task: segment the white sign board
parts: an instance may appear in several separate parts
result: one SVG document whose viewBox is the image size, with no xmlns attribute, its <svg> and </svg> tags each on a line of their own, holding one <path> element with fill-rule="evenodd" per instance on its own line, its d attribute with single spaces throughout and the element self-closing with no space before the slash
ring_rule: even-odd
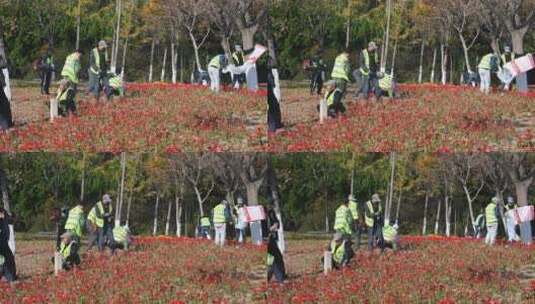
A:
<svg viewBox="0 0 535 304">
<path fill-rule="evenodd" d="M 518 58 L 506 64 L 505 64 L 504 68 L 510 71 L 511 75 L 515 77 L 522 73 L 525 73 L 533 69 L 535 69 L 535 60 L 531 54 L 529 54 Z"/>
<path fill-rule="evenodd" d="M 246 56 L 246 62 L 250 64 L 255 64 L 258 59 L 267 51 L 267 48 L 261 45 L 257 44 L 258 45 L 255 45 L 254 51 L 250 54 Z"/>
<path fill-rule="evenodd" d="M 245 221 L 249 223 L 252 222 L 265 220 L 266 219 L 266 215 L 263 206 L 247 206 L 249 207 L 245 207 Z"/>
<path fill-rule="evenodd" d="M 534 206 L 523 206 L 525 207 L 514 208 L 516 209 L 509 210 L 506 214 L 509 219 L 513 219 L 515 223 L 515 225 L 518 225 L 522 223 L 532 221 L 535 217 Z"/>
</svg>

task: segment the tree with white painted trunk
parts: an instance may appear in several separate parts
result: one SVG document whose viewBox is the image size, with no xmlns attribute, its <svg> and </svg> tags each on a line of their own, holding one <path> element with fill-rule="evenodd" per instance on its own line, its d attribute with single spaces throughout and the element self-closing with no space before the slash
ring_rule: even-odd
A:
<svg viewBox="0 0 535 304">
<path fill-rule="evenodd" d="M 9 187 L 8 180 L 6 172 L 3 167 L 0 167 L 0 190 L 2 197 L 2 201 L 4 210 L 6 211 L 9 216 L 12 216 L 11 202 L 10 200 Z M 8 243 L 11 250 L 14 255 L 16 251 L 15 233 L 13 222 L 9 224 L 10 235 Z M 4 156 L 0 156 L 2 161 L 3 161 Z"/>
<path fill-rule="evenodd" d="M 481 155 L 475 154 L 455 154 L 445 157 L 445 170 L 451 171 L 451 174 L 457 181 L 462 188 L 466 198 L 468 206 L 468 209 L 473 231 L 476 231 L 475 222 L 475 215 L 473 206 L 474 202 L 478 197 L 485 185 L 485 169 L 482 165 L 483 160 Z"/>
</svg>

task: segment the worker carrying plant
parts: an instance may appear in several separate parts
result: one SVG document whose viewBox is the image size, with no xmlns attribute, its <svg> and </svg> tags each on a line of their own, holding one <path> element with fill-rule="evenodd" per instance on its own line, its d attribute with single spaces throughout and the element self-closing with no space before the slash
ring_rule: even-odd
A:
<svg viewBox="0 0 535 304">
<path fill-rule="evenodd" d="M 76 113 L 76 103 L 75 99 L 77 92 L 77 87 L 79 83 L 79 73 L 81 69 L 81 65 L 80 61 L 84 51 L 76 50 L 75 52 L 69 55 L 66 59 L 61 75 L 63 78 L 60 82 L 56 98 L 59 104 L 59 108 L 58 110 L 59 114 L 66 117 L 69 113 L 74 114 Z"/>
</svg>

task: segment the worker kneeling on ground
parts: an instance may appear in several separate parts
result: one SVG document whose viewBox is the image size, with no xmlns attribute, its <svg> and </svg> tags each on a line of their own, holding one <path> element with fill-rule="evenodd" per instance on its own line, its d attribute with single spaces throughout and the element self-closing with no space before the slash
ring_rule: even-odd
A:
<svg viewBox="0 0 535 304">
<path fill-rule="evenodd" d="M 328 248 L 331 253 L 332 257 L 332 264 L 335 269 L 340 269 L 348 265 L 350 261 L 354 256 L 354 252 L 350 245 L 350 241 L 346 240 L 340 232 L 336 232 Z"/>
<path fill-rule="evenodd" d="M 60 253 L 63 259 L 62 268 L 65 270 L 71 270 L 74 266 L 78 266 L 81 262 L 80 257 L 78 253 L 80 246 L 79 242 L 76 241 L 75 238 L 71 232 L 66 232 L 61 236 Z"/>
<path fill-rule="evenodd" d="M 343 104 L 343 98 L 346 92 L 347 86 L 351 79 L 351 68 L 348 51 L 344 50 L 341 54 L 336 57 L 334 66 L 331 75 L 332 80 L 334 81 L 335 89 L 330 90 L 334 90 L 333 103 L 334 117 L 339 113 L 344 113 L 346 109 Z M 331 115 L 331 111 L 329 111 L 329 115 Z"/>
<path fill-rule="evenodd" d="M 395 251 L 398 247 L 399 238 L 398 233 L 398 226 L 396 225 L 385 224 L 383 227 L 383 238 L 384 244 L 383 248 L 390 248 Z"/>
<path fill-rule="evenodd" d="M 327 106 L 327 112 L 328 116 L 332 118 L 336 118 L 337 114 L 341 112 L 345 112 L 345 107 L 342 102 L 342 97 L 344 93 L 342 89 L 337 86 L 335 81 L 331 80 L 326 85 L 327 90 L 326 91 L 324 97 L 325 102 Z M 320 107 L 318 104 L 317 110 L 320 111 Z"/>
<path fill-rule="evenodd" d="M 59 108 L 58 111 L 60 115 L 65 116 L 69 113 L 76 113 L 76 104 L 75 99 L 77 91 L 77 87 L 79 83 L 79 73 L 81 69 L 80 59 L 83 53 L 81 50 L 77 50 L 66 58 L 66 59 L 61 75 L 63 78 L 60 82 L 56 98 L 59 104 Z"/>
<path fill-rule="evenodd" d="M 128 226 L 124 225 L 119 225 L 121 226 L 118 226 L 113 229 L 113 233 L 115 244 L 115 248 L 117 249 L 121 249 L 127 251 L 129 248 L 129 246 L 132 242 L 131 232 Z"/>
<path fill-rule="evenodd" d="M 386 96 L 391 99 L 395 98 L 396 94 L 395 90 L 396 88 L 396 84 L 392 75 L 387 73 L 378 72 L 377 75 L 378 80 L 379 78 L 378 85 L 378 89 L 376 90 L 377 98 L 381 98 L 382 96 Z"/>
<path fill-rule="evenodd" d="M 108 79 L 109 85 L 107 89 L 107 96 L 108 100 L 111 100 L 113 96 L 122 97 L 125 95 L 125 89 L 123 80 L 121 76 L 112 72 L 108 72 Z"/>
</svg>

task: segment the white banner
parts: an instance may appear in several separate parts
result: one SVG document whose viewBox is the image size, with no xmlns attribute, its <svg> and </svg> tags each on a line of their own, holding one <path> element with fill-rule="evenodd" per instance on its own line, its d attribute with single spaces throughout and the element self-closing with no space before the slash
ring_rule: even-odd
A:
<svg viewBox="0 0 535 304">
<path fill-rule="evenodd" d="M 528 54 L 528 55 L 523 56 L 516 59 L 509 63 L 505 64 L 504 68 L 510 71 L 511 75 L 515 77 L 522 73 L 525 73 L 533 69 L 535 69 L 535 61 L 532 54 Z"/>
<path fill-rule="evenodd" d="M 265 220 L 266 218 L 265 212 L 263 206 L 247 206 L 249 207 L 245 207 L 245 221 L 249 223 L 252 222 Z"/>
<path fill-rule="evenodd" d="M 247 57 L 246 62 L 251 64 L 255 64 L 258 59 L 267 51 L 267 48 L 259 44 L 256 44 L 253 52 L 250 54 L 245 57 Z"/>
<path fill-rule="evenodd" d="M 519 225 L 521 223 L 530 221 L 534 220 L 535 217 L 534 206 L 523 206 L 525 207 L 521 207 L 514 209 L 509 210 L 506 214 L 508 218 L 508 220 L 511 219 L 515 222 L 515 225 Z"/>
</svg>

